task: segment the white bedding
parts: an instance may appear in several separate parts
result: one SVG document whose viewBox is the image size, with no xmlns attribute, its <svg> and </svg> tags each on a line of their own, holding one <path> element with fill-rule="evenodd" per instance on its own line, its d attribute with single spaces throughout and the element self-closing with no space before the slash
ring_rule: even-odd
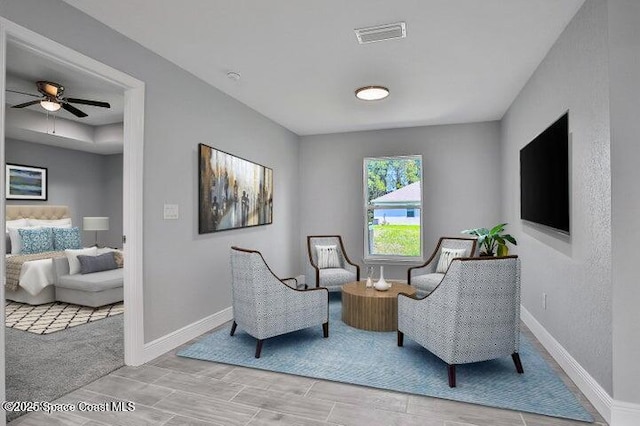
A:
<svg viewBox="0 0 640 426">
<path fill-rule="evenodd" d="M 52 259 L 43 259 L 39 260 L 34 260 L 23 263 L 20 274 L 19 285 L 22 288 L 30 294 L 34 296 L 38 294 L 46 287 L 53 284 L 54 282 L 53 264 Z M 7 255 L 9 258 L 11 255 Z"/>
</svg>

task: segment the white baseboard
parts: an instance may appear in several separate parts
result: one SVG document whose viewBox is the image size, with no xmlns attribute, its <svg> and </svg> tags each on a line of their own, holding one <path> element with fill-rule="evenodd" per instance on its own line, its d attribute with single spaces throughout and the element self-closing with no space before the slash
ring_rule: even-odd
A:
<svg viewBox="0 0 640 426">
<path fill-rule="evenodd" d="M 612 414 L 610 424 L 612 426 L 635 426 L 640 425 L 640 404 L 635 404 L 614 400 L 612 410 Z"/>
<path fill-rule="evenodd" d="M 607 422 L 611 424 L 613 402 L 612 398 L 600 385 L 569 353 L 525 308 L 521 306 L 521 319 L 545 348 L 582 392 Z M 632 423 L 636 425 L 640 423 Z"/>
<path fill-rule="evenodd" d="M 144 345 L 144 350 L 143 355 L 145 363 L 150 361 L 165 353 L 170 351 L 179 346 L 233 319 L 233 311 L 231 306 L 216 313 L 197 321 L 182 328 L 157 339 Z"/>
</svg>

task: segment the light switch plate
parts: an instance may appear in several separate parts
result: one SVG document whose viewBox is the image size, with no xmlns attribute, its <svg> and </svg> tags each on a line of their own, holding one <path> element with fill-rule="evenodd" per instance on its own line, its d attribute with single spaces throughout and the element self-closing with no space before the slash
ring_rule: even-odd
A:
<svg viewBox="0 0 640 426">
<path fill-rule="evenodd" d="M 179 217 L 179 206 L 176 204 L 164 204 L 164 219 L 171 220 L 177 220 Z"/>
</svg>

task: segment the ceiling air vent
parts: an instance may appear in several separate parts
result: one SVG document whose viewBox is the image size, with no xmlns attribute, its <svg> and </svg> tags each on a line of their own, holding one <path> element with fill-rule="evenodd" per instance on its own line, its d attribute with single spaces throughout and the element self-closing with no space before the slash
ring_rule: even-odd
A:
<svg viewBox="0 0 640 426">
<path fill-rule="evenodd" d="M 378 26 L 355 29 L 354 31 L 358 40 L 359 44 L 364 44 L 381 41 L 404 38 L 406 37 L 406 22 L 399 22 L 397 23 L 387 24 Z"/>
</svg>

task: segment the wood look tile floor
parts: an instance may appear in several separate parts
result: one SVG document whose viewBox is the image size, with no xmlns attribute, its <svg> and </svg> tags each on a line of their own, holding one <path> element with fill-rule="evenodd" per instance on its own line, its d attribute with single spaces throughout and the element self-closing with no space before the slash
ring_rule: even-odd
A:
<svg viewBox="0 0 640 426">
<path fill-rule="evenodd" d="M 439 399 L 387 391 L 327 381 L 177 357 L 176 349 L 140 367 L 123 367 L 59 399 L 58 403 L 135 401 L 135 411 L 123 412 L 82 412 L 45 414 L 41 412 L 30 413 L 11 422 L 10 426 L 76 425 L 81 426 L 136 425 L 191 426 L 219 425 L 256 426 L 280 425 L 317 426 L 323 425 L 366 426 L 388 425 L 449 426 L 584 426 L 588 423 L 561 419 Z M 596 420 L 595 425 L 607 424 L 523 324 L 523 330 L 569 387 L 584 404 Z"/>
</svg>

